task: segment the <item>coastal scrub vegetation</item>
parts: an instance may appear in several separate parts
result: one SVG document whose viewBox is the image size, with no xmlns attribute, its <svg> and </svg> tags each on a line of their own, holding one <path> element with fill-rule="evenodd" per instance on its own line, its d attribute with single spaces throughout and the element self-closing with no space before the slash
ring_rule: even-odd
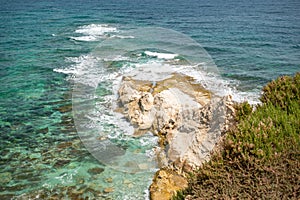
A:
<svg viewBox="0 0 300 200">
<path fill-rule="evenodd" d="M 213 153 L 211 161 L 206 163 L 199 169 L 190 174 L 189 181 L 189 185 L 187 189 L 179 192 L 173 199 L 300 199 L 300 73 L 297 73 L 294 77 L 286 76 L 281 77 L 267 84 L 263 89 L 263 93 L 261 97 L 261 104 L 254 109 L 246 102 L 236 105 L 236 124 L 227 134 L 220 151 Z"/>
</svg>

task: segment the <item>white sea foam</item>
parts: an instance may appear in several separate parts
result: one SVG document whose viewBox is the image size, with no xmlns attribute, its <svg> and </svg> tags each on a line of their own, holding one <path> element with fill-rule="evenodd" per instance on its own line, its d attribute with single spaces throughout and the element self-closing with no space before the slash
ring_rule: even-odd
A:
<svg viewBox="0 0 300 200">
<path fill-rule="evenodd" d="M 82 56 L 75 58 L 67 58 L 67 61 L 72 62 L 74 63 L 69 66 L 70 67 L 62 68 L 55 69 L 53 70 L 57 72 L 72 75 L 69 78 L 73 79 L 76 83 L 84 84 L 85 85 L 96 88 L 97 87 L 99 83 L 103 78 L 102 74 L 104 73 L 102 68 L 97 67 L 100 61 L 100 59 L 91 55 L 82 55 Z"/>
<path fill-rule="evenodd" d="M 60 73 L 69 74 L 77 74 L 77 70 L 74 68 L 67 68 L 63 69 L 54 69 L 53 71 Z"/>
<path fill-rule="evenodd" d="M 149 51 L 145 51 L 144 53 L 149 56 L 158 58 L 159 59 L 164 59 L 169 60 L 173 59 L 179 55 L 177 54 L 165 53 L 153 52 Z"/>
<path fill-rule="evenodd" d="M 130 36 L 129 34 L 129 36 L 121 35 L 112 35 L 111 38 L 115 38 L 124 39 L 134 39 L 135 37 L 134 36 Z"/>
<path fill-rule="evenodd" d="M 120 55 L 115 57 L 109 58 L 104 58 L 103 61 L 108 61 L 106 62 L 113 61 L 130 61 L 130 58 L 125 56 Z"/>
<path fill-rule="evenodd" d="M 98 40 L 98 38 L 94 36 L 81 36 L 77 37 L 69 37 L 73 40 L 80 41 L 94 41 Z"/>
<path fill-rule="evenodd" d="M 79 27 L 80 28 L 76 30 L 75 33 L 80 33 L 84 35 L 101 36 L 105 34 L 106 33 L 118 32 L 117 28 L 109 26 L 110 25 L 104 24 L 89 24 L 91 25 L 87 25 Z"/>
<path fill-rule="evenodd" d="M 97 41 L 104 38 L 109 37 L 110 37 L 110 34 L 119 32 L 119 30 L 115 27 L 113 27 L 107 24 L 91 24 L 89 25 L 81 26 L 76 30 L 75 31 L 76 34 L 81 34 L 81 36 L 71 36 L 70 39 L 77 41 L 83 41 L 87 42 L 92 41 Z M 119 36 L 113 35 L 115 37 L 119 37 Z M 120 36 L 125 38 L 127 36 Z"/>
<path fill-rule="evenodd" d="M 71 40 L 88 42 L 91 41 L 97 41 L 101 39 L 108 38 L 127 39 L 133 39 L 136 37 L 129 35 L 120 35 L 115 33 L 120 33 L 120 31 L 115 27 L 111 26 L 107 24 L 91 24 L 89 25 L 81 26 L 76 30 L 75 31 L 76 34 L 81 34 L 81 36 L 71 36 L 70 38 Z"/>
</svg>

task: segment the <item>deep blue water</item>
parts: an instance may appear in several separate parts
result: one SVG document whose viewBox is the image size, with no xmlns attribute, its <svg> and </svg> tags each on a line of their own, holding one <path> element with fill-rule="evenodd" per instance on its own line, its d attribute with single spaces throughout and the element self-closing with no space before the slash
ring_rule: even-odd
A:
<svg viewBox="0 0 300 200">
<path fill-rule="evenodd" d="M 90 54 L 107 35 L 80 33 L 85 28 L 90 30 L 92 23 L 98 27 L 105 24 L 120 31 L 134 28 L 151 26 L 171 29 L 187 35 L 202 45 L 216 63 L 223 79 L 230 82 L 230 87 L 235 87 L 245 99 L 250 98 L 255 102 L 263 85 L 278 76 L 286 74 L 291 75 L 300 70 L 300 0 L 275 1 L 254 1 L 189 0 L 185 1 L 131 0 L 83 1 L 0 1 L 0 6 L 0 156 L 0 199 L 21 198 L 20 195 L 39 195 L 44 195 L 42 199 L 57 194 L 58 198 L 76 199 L 81 195 L 98 198 L 126 199 L 124 195 L 128 192 L 128 199 L 143 199 L 150 179 L 143 184 L 138 183 L 150 175 L 132 175 L 110 169 L 93 158 L 80 142 L 73 121 L 71 101 L 73 82 L 63 73 L 59 73 L 53 69 L 65 69 L 74 66 L 74 59 L 82 65 L 82 57 Z M 112 187 L 119 192 L 105 194 L 103 190 L 108 187 Z M 89 62 L 89 57 L 84 57 L 83 62 Z M 105 169 L 101 174 L 95 171 Z M 113 182 L 107 181 L 107 178 L 113 178 Z"/>
</svg>

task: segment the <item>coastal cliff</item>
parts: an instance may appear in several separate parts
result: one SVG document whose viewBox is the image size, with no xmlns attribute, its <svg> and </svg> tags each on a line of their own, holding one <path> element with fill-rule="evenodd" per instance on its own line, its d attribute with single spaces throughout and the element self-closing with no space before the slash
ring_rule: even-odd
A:
<svg viewBox="0 0 300 200">
<path fill-rule="evenodd" d="M 151 199 L 170 199 L 177 191 L 186 187 L 185 173 L 197 168 L 204 162 L 209 160 L 211 152 L 214 150 L 224 134 L 233 122 L 234 108 L 231 96 L 219 97 L 207 90 L 200 84 L 196 83 L 192 77 L 177 73 L 172 73 L 172 75 L 158 81 L 154 81 L 140 80 L 130 76 L 124 76 L 118 91 L 119 97 L 119 107 L 116 109 L 125 116 L 135 128 L 135 136 L 137 137 L 148 132 L 151 132 L 160 138 L 156 150 L 157 162 L 161 170 L 157 172 L 150 189 L 150 195 Z"/>
</svg>

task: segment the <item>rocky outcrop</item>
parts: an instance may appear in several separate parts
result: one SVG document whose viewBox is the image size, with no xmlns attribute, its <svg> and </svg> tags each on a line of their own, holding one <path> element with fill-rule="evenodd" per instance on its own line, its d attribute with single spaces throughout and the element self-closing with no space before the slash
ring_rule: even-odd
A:
<svg viewBox="0 0 300 200">
<path fill-rule="evenodd" d="M 191 77 L 176 73 L 164 79 L 157 81 L 138 80 L 128 76 L 123 78 L 119 91 L 119 102 L 120 106 L 119 111 L 123 113 L 135 128 L 135 136 L 138 136 L 146 132 L 150 131 L 160 138 L 157 150 L 157 159 L 160 167 L 175 171 L 179 174 L 183 171 L 189 171 L 199 166 L 204 162 L 208 160 L 211 153 L 215 147 L 220 141 L 223 134 L 228 128 L 233 121 L 233 116 L 234 112 L 233 103 L 230 96 L 222 97 L 217 97 L 205 89 Z M 167 171 L 159 171 L 150 189 L 151 199 L 168 199 L 161 196 L 173 195 L 173 189 L 156 189 L 161 186 L 169 188 L 177 188 L 176 183 L 168 179 L 168 175 L 163 176 L 159 173 L 165 174 Z M 154 190 L 160 194 L 153 194 Z"/>
<path fill-rule="evenodd" d="M 160 144 L 157 152 L 159 164 L 163 167 L 171 166 L 178 170 L 193 168 L 201 165 L 204 161 L 208 160 L 210 152 L 212 151 L 216 143 L 218 143 L 223 133 L 228 127 L 231 122 L 234 110 L 230 96 L 222 98 L 218 97 L 212 97 L 212 94 L 201 86 L 194 83 L 192 78 L 181 74 L 173 74 L 173 76 L 164 80 L 153 83 L 146 81 L 135 80 L 130 77 L 124 77 L 119 90 L 119 98 L 121 111 L 130 121 L 136 128 L 135 135 L 137 136 L 149 131 L 160 137 Z"/>
</svg>

